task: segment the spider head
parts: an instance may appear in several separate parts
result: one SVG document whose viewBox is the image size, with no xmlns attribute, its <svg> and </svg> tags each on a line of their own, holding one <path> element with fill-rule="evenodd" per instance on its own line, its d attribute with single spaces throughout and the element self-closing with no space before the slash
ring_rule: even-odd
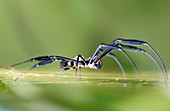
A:
<svg viewBox="0 0 170 111">
<path fill-rule="evenodd" d="M 100 59 L 99 61 L 95 63 L 93 62 L 90 64 L 88 64 L 88 67 L 94 69 L 96 69 L 100 70 L 102 67 L 102 61 Z"/>
<path fill-rule="evenodd" d="M 102 61 L 100 60 L 96 63 L 94 63 L 95 66 L 99 71 L 102 67 Z"/>
</svg>

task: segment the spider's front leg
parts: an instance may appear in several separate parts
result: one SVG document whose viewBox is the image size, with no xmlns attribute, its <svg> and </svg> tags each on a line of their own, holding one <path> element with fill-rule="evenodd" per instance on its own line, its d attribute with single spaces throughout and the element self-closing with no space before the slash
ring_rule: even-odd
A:
<svg viewBox="0 0 170 111">
<path fill-rule="evenodd" d="M 100 44 L 91 58 L 89 63 L 95 62 L 93 63 L 95 63 L 99 60 L 101 60 L 106 54 L 106 56 L 110 56 L 110 57 L 114 58 L 120 67 L 122 71 L 125 78 L 126 78 L 126 75 L 122 66 L 118 60 L 117 57 L 116 57 L 112 54 L 109 52 L 116 50 L 121 51 L 127 58 L 131 63 L 133 66 L 136 72 L 138 78 L 139 80 L 139 74 L 137 68 L 135 64 L 129 55 L 120 47 L 114 46 L 115 45 Z M 102 47 L 106 49 L 103 50 L 101 49 Z M 100 52 L 101 52 L 98 56 L 96 55 Z M 94 60 L 95 55 L 96 57 Z"/>
<path fill-rule="evenodd" d="M 112 43 L 108 45 L 104 44 L 99 45 L 99 46 L 95 52 L 92 57 L 96 56 L 99 52 L 99 50 L 103 47 L 105 48 L 95 59 L 93 62 L 95 62 L 99 60 L 106 55 L 116 47 L 118 48 L 118 50 L 125 52 L 121 49 L 125 49 L 136 52 L 140 52 L 144 53 L 152 59 L 157 65 L 161 70 L 163 73 L 165 79 L 165 83 L 167 84 L 168 78 L 168 76 L 166 68 L 162 60 L 155 50 L 146 42 L 138 40 L 128 39 L 116 39 L 116 40 L 112 42 Z M 151 48 L 151 50 L 157 57 L 161 63 L 161 65 L 157 62 L 157 60 L 153 58 L 150 54 L 143 49 L 139 48 L 135 46 L 132 45 L 145 45 L 149 47 L 150 50 Z M 127 44 L 128 44 L 130 45 L 125 45 L 119 44 L 119 42 Z M 124 54 L 127 56 L 129 55 Z M 161 67 L 162 64 L 163 68 Z M 90 59 L 93 60 L 93 58 Z"/>
<path fill-rule="evenodd" d="M 118 44 L 117 45 L 117 46 L 122 48 L 125 49 L 129 50 L 130 51 L 142 53 L 146 54 L 148 57 L 152 59 L 161 70 L 164 76 L 165 82 L 167 85 L 168 77 L 166 74 L 165 75 L 163 69 L 160 65 L 148 52 L 143 49 L 133 46 L 126 45 Z"/>
<path fill-rule="evenodd" d="M 107 53 L 106 56 L 113 58 L 115 60 L 119 66 L 123 74 L 124 76 L 125 74 L 125 73 L 124 69 L 122 65 L 116 56 L 112 53 Z M 139 78 L 139 74 L 137 72 L 138 80 Z M 101 52 L 104 50 L 100 49 Z"/>
<path fill-rule="evenodd" d="M 117 39 L 110 44 L 114 45 L 118 43 L 118 42 L 125 43 L 131 45 L 129 44 L 139 45 L 143 45 L 144 47 L 144 45 L 148 47 L 157 57 L 161 63 L 161 65 L 162 65 L 164 70 L 163 73 L 163 75 L 165 71 L 165 81 L 167 82 L 168 81 L 168 77 L 167 70 L 164 63 L 161 58 L 156 51 L 152 48 L 150 44 L 144 41 L 137 40 L 131 39 Z M 144 52 L 145 54 L 149 56 L 160 68 L 162 71 L 162 67 L 159 65 L 158 64 L 158 62 L 150 55 L 148 55 L 150 54 L 145 51 Z"/>
<path fill-rule="evenodd" d="M 103 44 L 99 45 L 99 46 L 95 52 L 92 57 L 93 57 L 97 55 L 103 46 L 105 49 L 94 59 L 96 60 L 93 60 L 93 58 L 90 59 L 94 61 L 92 61 L 90 62 L 96 62 L 106 55 L 110 53 L 110 52 L 114 50 L 118 50 L 124 53 L 124 55 L 125 55 L 129 58 L 128 54 L 126 54 L 126 52 L 122 49 L 125 49 L 136 52 L 140 52 L 144 53 L 152 59 L 157 65 L 161 70 L 163 73 L 165 80 L 165 82 L 167 85 L 168 77 L 167 73 L 166 68 L 163 62 L 159 56 L 156 52 L 148 43 L 142 41 L 134 40 L 130 40 L 118 39 L 116 40 L 110 44 L 109 45 L 105 44 Z M 154 52 L 161 62 L 164 68 L 165 72 L 165 74 L 161 66 L 160 65 L 149 53 L 142 49 L 137 47 L 128 45 L 117 44 L 116 45 L 117 41 L 125 43 L 133 44 L 138 45 L 146 45 Z M 126 78 L 126 75 L 123 76 Z"/>
<path fill-rule="evenodd" d="M 115 56 L 109 52 L 116 50 L 121 51 L 129 60 L 132 64 L 135 69 L 137 74 L 138 74 L 138 72 L 136 66 L 128 54 L 121 48 L 116 46 L 104 44 L 100 44 L 91 58 L 89 63 L 95 63 L 102 59 L 105 55 L 107 55 L 111 57 L 115 58 Z M 123 73 L 124 79 L 125 77 L 125 82 L 127 82 L 127 78 L 123 68 L 122 66 L 119 61 L 118 62 L 116 57 L 115 61 L 116 60 L 118 64 L 119 64 L 121 65 L 119 65 Z M 105 50 L 101 52 L 101 50 L 102 47 L 106 49 Z M 97 55 L 100 51 L 101 53 L 97 56 Z"/>
</svg>

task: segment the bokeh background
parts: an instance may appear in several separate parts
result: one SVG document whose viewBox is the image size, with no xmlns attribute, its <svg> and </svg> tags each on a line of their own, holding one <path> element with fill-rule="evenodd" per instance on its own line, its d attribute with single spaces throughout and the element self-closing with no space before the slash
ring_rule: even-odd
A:
<svg viewBox="0 0 170 111">
<path fill-rule="evenodd" d="M 0 35 L 1 39 L 0 43 L 1 49 L 0 67 L 2 68 L 17 62 L 41 55 L 59 55 L 69 57 L 73 57 L 79 54 L 81 54 L 86 58 L 90 57 L 94 52 L 100 43 L 110 43 L 117 38 L 125 38 L 138 39 L 146 41 L 151 44 L 162 58 L 169 69 L 170 63 L 168 63 L 170 54 L 168 50 L 169 45 L 170 25 L 170 15 L 169 0 L 108 0 L 104 1 L 96 0 L 37 0 L 1 0 L 0 3 Z M 140 54 L 129 53 L 134 58 L 138 58 L 134 60 L 140 65 L 139 68 L 146 65 L 151 68 L 147 68 L 146 70 L 152 69 L 152 61 L 149 61 L 147 64 L 143 63 L 143 59 L 147 59 L 147 57 L 140 59 Z M 115 71 L 119 70 L 115 62 L 111 62 L 107 58 L 104 62 L 104 68 L 108 68 L 105 70 L 109 70 L 115 66 Z M 55 64 L 43 68 L 49 68 L 54 69 L 59 66 Z M 119 59 L 124 59 L 121 53 L 116 52 Z M 126 59 L 121 62 L 126 63 Z"/>
<path fill-rule="evenodd" d="M 73 57 L 79 54 L 83 55 L 86 59 L 92 55 L 100 43 L 110 43 L 117 38 L 126 38 L 143 40 L 148 42 L 156 50 L 163 60 L 168 70 L 170 67 L 169 59 L 170 54 L 169 50 L 170 32 L 170 0 L 0 0 L 0 65 L 1 69 L 18 62 L 34 57 L 42 55 L 56 55 L 68 57 Z M 5 97 L 0 101 L 4 105 L 0 110 L 5 111 L 14 110 L 15 108 L 27 110 L 46 109 L 41 106 L 47 106 L 51 110 L 55 110 L 57 105 L 58 110 L 97 110 L 102 109 L 112 110 L 114 109 L 123 111 L 124 110 L 134 110 L 132 109 L 151 110 L 158 111 L 163 108 L 168 111 L 169 107 L 167 104 L 170 103 L 169 96 L 165 96 L 164 91 L 157 88 L 150 92 L 149 88 L 140 89 L 140 87 L 134 88 L 122 89 L 119 87 L 114 89 L 115 85 L 98 87 L 93 89 L 93 84 L 90 88 L 85 85 L 85 88 L 79 88 L 84 91 L 80 91 L 76 86 L 71 86 L 76 91 L 71 91 L 70 96 L 64 98 L 64 95 L 68 95 L 69 91 L 68 86 L 58 85 L 59 84 L 50 86 L 42 85 L 43 89 L 48 89 L 49 91 L 42 92 L 38 90 L 35 94 L 34 91 L 37 87 L 33 87 L 33 94 L 30 99 L 20 97 L 21 92 L 26 89 L 22 88 L 13 89 L 9 95 L 3 92 L 1 97 Z M 137 65 L 139 72 L 148 72 L 151 74 L 155 72 L 161 73 L 157 66 L 149 58 L 143 54 L 128 52 L 128 53 L 133 59 Z M 101 72 L 121 72 L 115 61 L 109 58 L 103 58 L 103 68 Z M 115 53 L 122 63 L 125 69 L 128 73 L 135 72 L 133 68 L 125 57 L 119 52 L 115 52 Z M 59 62 L 45 66 L 40 67 L 34 70 L 36 71 L 55 71 L 59 72 Z M 26 70 L 34 64 L 27 64 L 20 66 L 16 66 L 15 70 Z M 79 99 L 75 102 L 74 100 L 78 94 L 75 92 L 80 92 L 80 95 L 86 95 Z M 151 108 L 147 107 L 144 101 L 150 101 L 148 103 L 152 103 Z M 58 94 L 65 93 L 61 97 L 48 92 L 52 91 Z M 0 83 L 3 91 L 6 87 L 4 83 Z M 90 72 L 93 70 L 83 69 L 82 72 Z M 136 91 L 135 96 L 131 95 L 134 90 Z M 30 101 L 34 101 L 32 104 L 25 104 Z M 44 98 L 44 95 L 51 95 L 50 97 Z M 44 100 L 42 104 L 39 102 L 42 98 Z M 18 101 L 24 101 L 25 106 Z M 11 105 L 8 104 L 11 98 L 12 97 Z M 90 103 L 96 105 L 91 108 Z M 150 98 L 144 99 L 148 94 Z M 46 105 L 46 100 L 51 102 Z M 101 91 L 101 88 L 105 89 L 107 91 Z M 16 93 L 16 89 L 20 91 L 20 93 Z M 127 92 L 130 96 L 125 96 Z M 127 100 L 132 97 L 130 102 Z M 147 92 L 142 94 L 138 92 Z M 19 94 L 19 99 L 17 98 L 17 94 Z M 137 105 L 135 101 L 140 102 Z M 138 108 L 139 106 L 144 108 L 145 109 Z M 113 100 L 119 101 L 114 103 Z M 120 96 L 122 100 L 118 100 Z M 67 108 L 59 108 L 62 106 Z M 36 96 L 40 93 L 41 96 Z M 36 106 L 32 105 L 35 102 Z M 16 108 L 14 103 L 17 103 Z M 123 108 L 123 105 L 128 106 Z M 58 90 L 62 91 L 57 93 Z M 71 105 L 71 99 L 73 102 Z M 34 95 L 36 99 L 34 100 Z"/>
</svg>

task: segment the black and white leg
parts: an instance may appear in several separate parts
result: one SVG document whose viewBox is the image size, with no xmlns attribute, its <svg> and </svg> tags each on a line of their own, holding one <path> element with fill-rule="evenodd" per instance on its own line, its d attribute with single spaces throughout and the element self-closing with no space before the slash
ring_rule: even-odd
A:
<svg viewBox="0 0 170 111">
<path fill-rule="evenodd" d="M 121 43 L 131 44 L 136 45 L 145 45 L 150 48 L 148 49 L 152 49 L 151 50 L 157 57 L 161 63 L 165 72 L 167 80 L 168 80 L 168 77 L 166 68 L 164 63 L 161 58 L 157 53 L 151 46 L 151 45 L 144 41 L 137 40 L 131 39 L 117 39 L 113 41 L 110 45 L 114 45 L 114 46 L 118 43 L 120 42 Z M 99 46 L 95 52 L 90 60 L 91 63 L 92 61 L 97 54 L 98 54 L 100 49 L 101 49 L 102 45 L 99 45 Z M 103 54 L 108 53 L 106 52 L 110 52 L 108 51 L 111 49 L 107 48 L 103 51 Z"/>
<path fill-rule="evenodd" d="M 125 71 L 119 60 L 117 58 L 113 53 L 107 53 L 106 56 L 113 58 L 117 63 L 119 66 L 123 74 L 124 75 L 125 75 Z M 101 51 L 103 51 L 102 48 Z"/>
<path fill-rule="evenodd" d="M 76 65 L 76 69 L 75 73 L 77 74 L 77 69 L 79 69 L 79 79 L 81 79 L 81 67 L 78 66 L 80 61 L 79 61 L 81 57 L 81 61 L 83 62 L 83 65 L 87 65 L 86 64 L 84 57 L 80 55 L 77 56 Z M 81 62 L 81 64 L 82 64 L 82 63 Z"/>
<path fill-rule="evenodd" d="M 117 39 L 110 44 L 113 45 L 119 42 L 122 43 L 130 44 L 137 45 L 143 45 L 144 47 L 144 45 L 148 47 L 150 48 L 148 49 L 152 49 L 151 50 L 157 57 L 161 63 L 165 72 L 166 78 L 168 81 L 168 76 L 166 68 L 164 63 L 161 58 L 157 53 L 151 46 L 150 44 L 144 41 L 137 40 L 131 39 Z"/>
<path fill-rule="evenodd" d="M 40 62 L 37 64 L 36 64 L 25 72 L 25 73 L 33 69 L 34 68 L 38 67 L 39 66 L 51 63 L 55 60 L 52 59 L 51 60 L 47 60 L 47 61 Z M 18 80 L 22 75 L 23 77 L 23 74 L 21 74 L 21 75 L 14 80 L 14 81 Z"/>
<path fill-rule="evenodd" d="M 94 54 L 95 57 L 96 55 L 97 57 L 94 59 L 92 57 L 92 62 L 96 62 L 101 59 L 106 55 L 112 51 L 116 50 L 120 51 L 126 56 L 133 66 L 136 72 L 138 78 L 139 78 L 139 74 L 137 68 L 135 64 L 128 54 L 121 48 L 116 46 L 110 45 L 103 44 L 99 45 L 95 53 Z M 105 49 L 101 52 L 101 48 L 104 47 Z M 100 51 L 101 53 L 98 55 L 98 56 L 97 55 Z M 126 76 L 124 72 L 124 78 Z"/>
<path fill-rule="evenodd" d="M 38 67 L 39 66 L 45 65 L 53 62 L 54 61 L 62 61 L 66 60 L 71 61 L 76 61 L 76 60 L 64 57 L 58 56 L 44 56 L 46 57 L 41 57 L 40 59 L 39 56 L 37 60 L 37 58 L 34 58 L 35 61 L 43 61 L 36 64 L 28 70 L 25 72 L 27 72 L 33 69 L 34 68 Z"/>
<path fill-rule="evenodd" d="M 23 64 L 28 62 L 37 61 L 41 61 L 41 62 L 35 65 L 30 69 L 32 69 L 38 66 L 44 65 L 50 63 L 54 61 L 62 61 L 67 60 L 68 61 L 72 61 L 76 62 L 76 60 L 64 57 L 58 56 L 41 56 L 33 58 L 32 58 L 28 60 L 15 64 L 5 68 L 8 69 L 17 65 Z"/>
<path fill-rule="evenodd" d="M 96 62 L 101 59 L 106 55 L 114 49 L 108 47 L 102 46 L 107 44 L 102 44 L 100 45 L 99 45 L 92 57 L 91 56 L 90 63 L 95 62 Z M 119 50 L 126 56 L 133 66 L 136 72 L 138 78 L 139 80 L 139 74 L 137 68 L 135 64 L 128 54 L 121 48 L 116 49 Z M 105 49 L 101 52 L 101 49 L 103 47 L 105 47 Z M 100 51 L 101 53 L 98 55 L 98 57 L 97 55 Z M 96 58 L 94 59 L 95 56 L 97 56 Z"/>
<path fill-rule="evenodd" d="M 38 66 L 39 66 L 53 62 L 53 59 L 50 58 L 50 56 L 39 56 L 41 57 L 32 58 L 26 61 L 21 62 L 10 66 L 5 69 L 7 69 L 15 66 L 18 65 L 28 62 L 37 61 L 44 61 L 42 62 L 41 62 L 37 64 L 36 64 L 28 70 L 25 72 L 25 73 L 30 70 Z M 23 74 L 19 75 L 17 78 L 16 77 L 14 81 L 19 80 L 17 79 L 21 78 L 21 76 L 25 75 Z"/>
<path fill-rule="evenodd" d="M 135 64 L 129 55 L 120 47 L 117 49 L 120 51 L 126 56 L 133 66 L 136 72 L 138 78 L 139 80 L 139 74 L 137 68 Z M 98 55 L 95 59 L 94 62 L 96 62 L 102 58 L 106 55 L 110 53 L 112 50 L 113 49 L 108 49 L 106 50 L 105 50 Z M 117 47 L 116 45 L 115 47 Z"/>
<path fill-rule="evenodd" d="M 53 59 L 49 60 L 41 62 L 40 62 L 36 64 L 25 72 L 25 73 L 33 69 L 34 68 L 38 67 L 39 66 L 45 65 L 53 62 L 55 60 Z"/>
<path fill-rule="evenodd" d="M 108 48 L 108 50 L 112 51 L 116 50 L 120 51 L 124 54 L 126 54 L 124 55 L 128 58 L 130 57 L 122 50 L 123 49 L 116 46 L 110 45 L 103 44 L 99 45 L 99 46 L 97 50 L 98 50 L 96 53 L 96 54 L 99 53 L 99 52 L 102 47 L 107 48 Z M 104 51 L 98 55 L 95 59 L 96 60 L 91 61 L 94 62 L 96 62 L 101 59 L 101 57 L 100 56 L 104 57 L 101 55 L 105 52 Z M 127 80 L 126 75 L 127 74 L 123 73 L 125 80 L 126 82 Z M 95 56 L 96 56 L 96 55 L 95 54 Z M 130 60 L 131 60 L 131 59 L 130 58 Z M 133 61 L 132 62 L 133 64 Z M 99 59 L 99 58 L 100 58 L 100 59 Z"/>
<path fill-rule="evenodd" d="M 18 65 L 29 62 L 36 61 L 46 61 L 51 59 L 50 56 L 41 56 L 33 58 L 32 58 L 28 60 L 15 64 L 5 68 L 8 69 L 17 65 Z"/>
<path fill-rule="evenodd" d="M 127 49 L 127 50 L 140 53 L 144 53 L 145 54 L 152 59 L 161 70 L 164 76 L 164 78 L 167 85 L 167 77 L 164 72 L 162 68 L 158 62 L 147 52 L 143 49 L 133 46 L 126 45 L 118 44 L 117 45 L 117 46 L 123 48 L 123 49 Z"/>
<path fill-rule="evenodd" d="M 110 45 L 102 44 L 98 47 L 100 48 L 103 47 L 105 47 L 105 50 L 97 56 L 97 59 L 96 57 L 94 61 L 96 61 L 102 58 L 104 54 L 105 56 L 108 52 L 109 51 L 112 49 L 112 50 L 114 49 L 110 46 L 118 47 L 122 49 L 122 48 L 137 52 L 142 52 L 146 54 L 148 56 L 156 63 L 163 73 L 164 75 L 166 85 L 167 83 L 168 77 L 166 71 L 166 67 L 165 70 L 165 75 L 163 69 L 162 68 L 156 60 L 148 53 L 144 50 L 133 46 L 124 45 L 120 44 Z M 135 40 L 133 44 L 135 44 L 139 42 L 140 41 Z M 96 52 L 98 53 L 97 50 Z M 97 49 L 99 50 L 101 49 Z"/>
<path fill-rule="evenodd" d="M 72 59 L 59 56 L 41 56 L 33 58 L 32 58 L 28 60 L 15 64 L 5 68 L 7 69 L 13 67 L 17 65 L 18 65 L 29 62 L 36 61 L 42 61 L 36 64 L 25 72 L 25 73 L 33 69 L 34 68 L 38 67 L 39 66 L 45 65 L 53 62 L 54 61 L 61 61 L 66 60 L 70 61 L 68 60 L 77 61 L 73 59 Z M 23 74 L 21 74 L 21 75 L 14 80 L 14 81 L 18 80 L 22 75 L 23 77 Z"/>
<path fill-rule="evenodd" d="M 143 52 L 148 56 L 156 63 L 163 73 L 164 75 L 166 85 L 167 83 L 167 79 L 168 81 L 166 74 L 164 74 L 164 72 L 162 68 L 156 60 L 148 53 L 144 50 L 133 46 L 121 45 L 122 44 L 112 45 L 101 44 L 100 47 L 100 48 L 103 47 L 108 48 L 106 49 L 101 53 L 97 56 L 96 61 L 99 59 L 102 59 L 100 58 L 104 56 L 102 55 L 109 53 L 106 51 L 113 49 L 111 50 L 115 49 L 115 47 L 119 48 L 116 50 L 121 50 L 123 48 L 128 49 L 132 51 Z"/>
</svg>

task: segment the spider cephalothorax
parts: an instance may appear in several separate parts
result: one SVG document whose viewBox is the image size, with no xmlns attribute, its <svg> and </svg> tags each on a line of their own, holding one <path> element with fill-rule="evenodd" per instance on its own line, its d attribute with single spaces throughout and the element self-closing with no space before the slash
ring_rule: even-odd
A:
<svg viewBox="0 0 170 111">
<path fill-rule="evenodd" d="M 130 39 L 117 39 L 115 40 L 109 44 L 100 44 L 92 56 L 87 59 L 86 60 L 83 56 L 79 55 L 73 58 L 68 58 L 60 56 L 41 56 L 29 59 L 29 60 L 19 63 L 12 65 L 6 68 L 7 69 L 14 66 L 28 62 L 35 61 L 40 61 L 40 62 L 36 64 L 28 70 L 26 72 L 36 67 L 50 63 L 51 63 L 54 61 L 61 61 L 60 63 L 60 67 L 61 71 L 64 71 L 70 69 L 76 69 L 76 71 L 77 73 L 77 69 L 81 70 L 81 67 L 84 67 L 94 69 L 100 69 L 102 68 L 102 64 L 101 59 L 105 56 L 107 56 L 113 58 L 117 63 L 122 71 L 126 81 L 126 75 L 123 67 L 118 59 L 112 52 L 117 50 L 123 53 L 131 63 L 133 66 L 139 78 L 138 71 L 135 64 L 130 57 L 124 50 L 124 49 L 127 50 L 140 53 L 144 53 L 145 54 L 153 60 L 161 70 L 164 76 L 165 82 L 167 85 L 168 78 L 167 71 L 165 66 L 162 60 L 155 50 L 150 46 L 147 42 L 138 40 Z M 138 48 L 139 44 L 141 46 L 145 45 L 146 46 L 156 55 L 159 62 L 148 53 L 148 52 L 141 48 Z M 16 81 L 19 77 L 15 79 Z"/>
</svg>

